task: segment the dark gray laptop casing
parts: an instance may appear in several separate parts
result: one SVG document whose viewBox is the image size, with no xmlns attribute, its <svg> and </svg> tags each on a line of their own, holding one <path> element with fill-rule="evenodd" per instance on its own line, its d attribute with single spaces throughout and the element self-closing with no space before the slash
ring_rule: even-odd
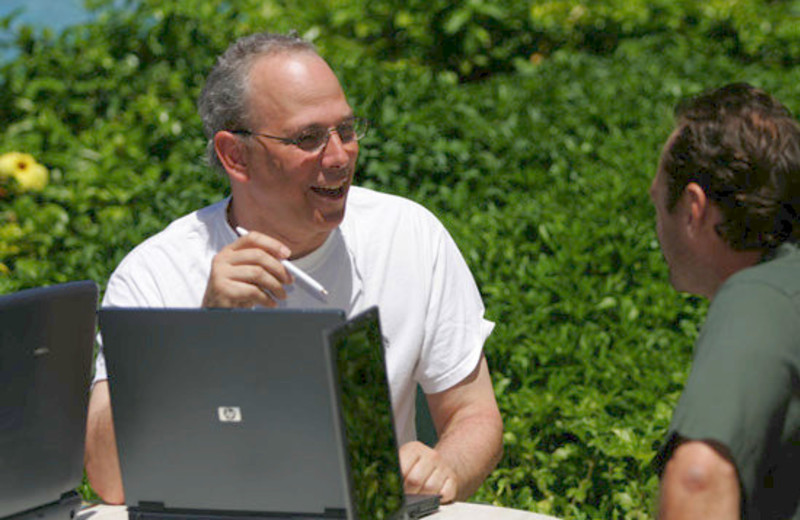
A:
<svg viewBox="0 0 800 520">
<path fill-rule="evenodd" d="M 345 491 L 339 477 L 340 461 L 335 437 L 328 370 L 326 366 L 324 332 L 344 322 L 344 312 L 331 310 L 157 309 L 103 308 L 99 314 L 109 378 L 113 415 L 128 508 L 204 511 L 239 515 L 251 512 L 258 515 L 287 513 L 304 515 L 341 514 L 345 506 Z"/>
<path fill-rule="evenodd" d="M 22 291 L 0 297 L 0 383 L 2 390 L 0 401 L 0 518 L 70 518 L 70 513 L 78 509 L 80 501 L 75 489 L 82 481 L 85 430 L 95 333 L 98 290 L 95 282 L 81 281 Z"/>
</svg>

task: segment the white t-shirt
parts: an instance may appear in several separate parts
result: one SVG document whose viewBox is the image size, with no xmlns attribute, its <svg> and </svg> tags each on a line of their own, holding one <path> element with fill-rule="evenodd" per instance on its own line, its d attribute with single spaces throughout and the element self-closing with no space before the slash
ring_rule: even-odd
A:
<svg viewBox="0 0 800 520">
<path fill-rule="evenodd" d="M 317 251 L 292 262 L 321 283 L 330 293 L 325 301 L 298 283 L 287 286 L 288 297 L 279 305 L 291 308 L 340 308 L 352 316 L 374 305 L 378 305 L 386 347 L 387 371 L 391 389 L 399 444 L 415 439 L 415 398 L 417 381 L 426 393 L 441 392 L 462 381 L 477 366 L 485 340 L 495 325 L 483 318 L 484 308 L 474 280 L 455 243 L 441 224 L 428 210 L 410 200 L 357 187 L 350 187 L 344 221 Z M 226 199 L 173 221 L 166 229 L 143 242 L 124 258 L 110 278 L 103 301 L 103 307 L 201 307 L 213 256 L 238 237 L 225 218 L 228 199 Z M 107 378 L 103 354 L 97 358 L 96 381 Z"/>
</svg>

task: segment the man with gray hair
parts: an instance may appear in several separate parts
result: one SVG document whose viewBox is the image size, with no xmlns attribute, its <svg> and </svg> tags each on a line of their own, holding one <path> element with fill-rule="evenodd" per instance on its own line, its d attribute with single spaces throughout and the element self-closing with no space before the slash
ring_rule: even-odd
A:
<svg viewBox="0 0 800 520">
<path fill-rule="evenodd" d="M 353 112 L 334 73 L 309 43 L 295 37 L 264 33 L 240 39 L 221 56 L 208 78 L 199 103 L 211 164 L 229 178 L 231 197 L 178 219 L 133 250 L 118 266 L 108 284 L 102 305 L 117 307 L 225 307 L 340 308 L 350 316 L 376 304 L 380 310 L 383 332 L 391 348 L 385 353 L 406 491 L 440 494 L 444 502 L 469 498 L 494 467 L 502 451 L 502 425 L 482 347 L 494 325 L 486 320 L 478 289 L 456 245 L 438 220 L 424 208 L 406 199 L 352 186 L 359 141 L 368 125 Z M 87 475 L 94 489 L 109 503 L 124 502 L 104 362 L 100 354 L 90 403 L 86 452 Z M 424 389 L 439 440 L 433 449 L 415 440 L 414 419 L 416 384 Z M 298 287 L 282 262 L 288 258 L 327 288 L 327 298 Z"/>
</svg>

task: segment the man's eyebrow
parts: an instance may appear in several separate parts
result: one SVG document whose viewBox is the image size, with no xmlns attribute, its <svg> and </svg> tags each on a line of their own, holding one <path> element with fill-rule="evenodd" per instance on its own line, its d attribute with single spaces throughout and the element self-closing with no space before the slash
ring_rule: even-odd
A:
<svg viewBox="0 0 800 520">
<path fill-rule="evenodd" d="M 289 133 L 292 135 L 299 135 L 309 131 L 312 131 L 322 129 L 327 129 L 329 126 L 316 122 L 314 122 L 300 127 Z M 349 114 L 341 118 L 334 126 L 338 126 L 345 122 L 346 122 L 355 118 L 355 114 L 351 111 Z"/>
</svg>

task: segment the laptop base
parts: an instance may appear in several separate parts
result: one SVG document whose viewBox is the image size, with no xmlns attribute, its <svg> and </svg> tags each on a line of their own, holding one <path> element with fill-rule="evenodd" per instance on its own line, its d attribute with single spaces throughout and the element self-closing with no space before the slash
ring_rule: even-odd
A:
<svg viewBox="0 0 800 520">
<path fill-rule="evenodd" d="M 322 515 L 308 514 L 251 512 L 243 511 L 218 511 L 183 509 L 166 509 L 159 505 L 151 506 L 139 507 L 132 506 L 128 507 L 128 514 L 129 520 L 285 520 L 322 520 L 345 519 L 346 515 L 343 509 L 327 509 Z"/>
<path fill-rule="evenodd" d="M 418 519 L 434 513 L 438 511 L 440 504 L 440 495 L 406 495 L 403 509 L 408 518 L 413 519 Z"/>
<path fill-rule="evenodd" d="M 81 497 L 75 490 L 62 495 L 61 499 L 52 503 L 5 517 L 0 520 L 69 520 L 75 517 L 81 506 Z"/>
</svg>

